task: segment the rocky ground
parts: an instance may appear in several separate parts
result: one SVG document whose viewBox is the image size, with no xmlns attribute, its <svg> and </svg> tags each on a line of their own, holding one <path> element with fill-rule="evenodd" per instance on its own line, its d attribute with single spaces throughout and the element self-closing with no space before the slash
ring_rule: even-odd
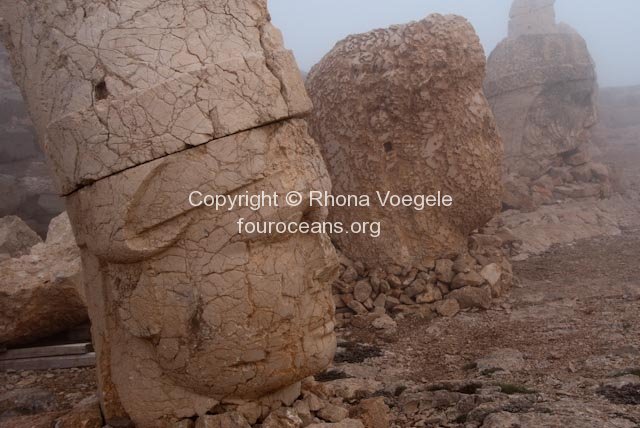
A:
<svg viewBox="0 0 640 428">
<path fill-rule="evenodd" d="M 640 427 L 640 325 L 637 320 L 640 307 L 640 267 L 636 259 L 640 251 L 640 230 L 624 230 L 622 235 L 581 241 L 553 249 L 545 254 L 514 264 L 520 284 L 491 311 L 464 311 L 455 317 L 430 319 L 413 316 L 398 320 L 395 334 L 382 334 L 372 328 L 343 331 L 335 366 L 317 377 L 327 388 L 350 403 L 374 396 L 382 396 L 391 409 L 392 426 L 405 427 L 629 427 Z M 12 413 L 53 412 L 66 409 L 90 395 L 95 387 L 92 369 L 73 369 L 44 372 L 2 373 L 0 380 L 4 401 L 0 400 L 0 409 L 7 416 L 11 410 L 6 395 L 33 397 L 36 389 L 43 402 L 32 399 Z"/>
<path fill-rule="evenodd" d="M 547 254 L 516 263 L 515 268 L 521 283 L 500 306 L 485 312 L 465 312 L 453 318 L 424 319 L 410 318 L 399 321 L 395 338 L 382 339 L 370 329 L 345 334 L 339 359 L 346 362 L 336 364 L 329 377 L 354 377 L 340 382 L 352 382 L 369 394 L 383 394 L 391 408 L 396 426 L 455 427 L 640 427 L 640 326 L 636 320 L 640 305 L 640 266 L 636 260 L 640 250 L 640 230 L 627 230 L 621 236 L 587 240 L 552 249 Z M 370 357 L 359 363 L 362 355 Z"/>
</svg>

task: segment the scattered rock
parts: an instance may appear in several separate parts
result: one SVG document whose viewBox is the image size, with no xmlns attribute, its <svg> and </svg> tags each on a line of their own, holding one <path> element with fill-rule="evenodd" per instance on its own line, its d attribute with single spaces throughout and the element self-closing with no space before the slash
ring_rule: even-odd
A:
<svg viewBox="0 0 640 428">
<path fill-rule="evenodd" d="M 59 418 L 56 422 L 55 428 L 103 428 L 103 422 L 98 397 L 91 397 L 81 402 L 69 412 Z"/>
<path fill-rule="evenodd" d="M 27 343 L 71 328 L 88 321 L 87 311 L 79 292 L 83 286 L 80 256 L 67 215 L 63 213 L 51 221 L 47 240 L 31 248 L 30 254 L 0 262 L 0 344 L 14 345 Z"/>
<path fill-rule="evenodd" d="M 340 379 L 326 383 L 325 385 L 330 395 L 339 397 L 345 400 L 350 400 L 369 396 L 380 389 L 382 385 L 380 382 L 370 379 L 346 378 L 348 379 Z"/>
<path fill-rule="evenodd" d="M 236 412 L 227 412 L 227 413 L 216 415 L 207 415 L 199 417 L 196 422 L 195 428 L 250 428 L 250 426 L 246 420 L 246 419 Z"/>
<path fill-rule="evenodd" d="M 491 263 L 491 264 L 484 266 L 480 272 L 480 275 L 492 286 L 496 285 L 500 280 L 502 273 L 502 271 L 499 265 L 495 263 Z"/>
<path fill-rule="evenodd" d="M 24 389 L 17 389 L 5 392 L 0 395 L 0 418 L 6 418 L 11 416 L 32 415 L 38 413 L 42 413 L 50 411 L 54 409 L 56 405 L 56 400 L 54 395 L 49 391 L 37 388 L 26 388 Z"/>
<path fill-rule="evenodd" d="M 457 300 L 461 309 L 474 308 L 489 309 L 491 306 L 491 299 L 492 297 L 490 289 L 485 287 L 466 287 L 453 291 L 446 297 Z"/>
<path fill-rule="evenodd" d="M 523 369 L 525 365 L 525 361 L 521 352 L 514 349 L 505 348 L 503 349 L 499 349 L 484 357 L 476 361 L 476 369 L 482 373 L 497 371 L 497 370 L 504 371 L 515 372 Z"/>
<path fill-rule="evenodd" d="M 353 294 L 355 299 L 359 302 L 363 303 L 371 297 L 372 289 L 371 285 L 368 280 L 363 280 L 358 282 L 357 282 L 354 288 Z"/>
<path fill-rule="evenodd" d="M 56 420 L 63 412 L 49 412 L 47 413 L 41 413 L 36 415 L 12 417 L 4 419 L 0 417 L 0 423 L 3 428 L 50 428 L 55 426 Z"/>
<path fill-rule="evenodd" d="M 452 280 L 455 274 L 453 270 L 454 262 L 448 259 L 441 259 L 436 261 L 435 266 L 435 270 L 436 276 L 438 280 L 449 284 Z"/>
<path fill-rule="evenodd" d="M 343 421 L 336 423 L 317 423 L 309 425 L 307 428 L 365 428 L 363 424 L 360 420 L 352 419 L 344 419 Z"/>
<path fill-rule="evenodd" d="M 435 309 L 438 314 L 444 317 L 452 317 L 456 315 L 460 310 L 460 306 L 457 300 L 453 298 L 448 298 L 435 304 Z"/>
<path fill-rule="evenodd" d="M 352 410 L 350 416 L 361 420 L 366 428 L 389 428 L 390 424 L 389 414 L 390 410 L 386 404 L 384 398 L 380 397 L 370 398 L 360 401 Z"/>
<path fill-rule="evenodd" d="M 425 292 L 416 297 L 416 303 L 420 304 L 427 303 L 432 303 L 438 301 L 442 299 L 442 293 L 439 288 L 438 288 L 433 284 L 427 284 Z"/>
<path fill-rule="evenodd" d="M 372 322 L 372 326 L 377 329 L 382 330 L 389 330 L 394 329 L 397 327 L 397 323 L 389 316 L 385 314 L 377 318 Z"/>
<path fill-rule="evenodd" d="M 326 421 L 335 423 L 344 420 L 349 415 L 349 411 L 344 407 L 331 404 L 327 404 L 321 409 L 316 413 L 320 418 Z"/>
<path fill-rule="evenodd" d="M 467 273 L 459 273 L 456 275 L 451 283 L 451 289 L 459 289 L 467 286 L 474 287 L 479 287 L 485 283 L 485 279 L 481 275 L 474 271 L 471 271 Z"/>
<path fill-rule="evenodd" d="M 262 428 L 298 428 L 303 426 L 303 421 L 299 416 L 296 410 L 292 408 L 285 408 L 283 407 L 276 410 L 269 414 L 262 424 Z"/>
<path fill-rule="evenodd" d="M 14 216 L 0 217 L 0 253 L 6 253 L 13 257 L 18 257 L 29 253 L 30 249 L 35 245 L 42 242 L 42 239 L 22 221 L 19 217 Z"/>
</svg>

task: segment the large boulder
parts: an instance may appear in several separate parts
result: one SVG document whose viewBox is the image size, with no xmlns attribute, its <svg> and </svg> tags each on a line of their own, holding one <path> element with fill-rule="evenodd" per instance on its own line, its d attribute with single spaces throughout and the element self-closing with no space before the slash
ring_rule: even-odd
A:
<svg viewBox="0 0 640 428">
<path fill-rule="evenodd" d="M 0 262 L 0 345 L 10 346 L 28 343 L 69 329 L 87 321 L 87 312 L 78 291 L 82 285 L 82 273 L 80 261 L 80 253 L 75 241 L 67 215 L 63 213 L 51 221 L 47 240 L 32 247 L 30 254 Z"/>
<path fill-rule="evenodd" d="M 382 235 L 376 238 L 368 234 L 340 234 L 333 237 L 347 257 L 374 265 L 384 264 L 417 265 L 426 258 L 436 259 L 452 256 L 466 249 L 467 235 L 487 221 L 499 210 L 501 190 L 501 167 L 502 147 L 490 109 L 482 91 L 485 62 L 484 52 L 472 27 L 463 17 L 432 15 L 424 20 L 352 36 L 341 41 L 308 74 L 307 87 L 315 108 L 309 120 L 312 135 L 320 145 L 329 169 L 336 195 L 370 195 L 373 201 L 370 207 L 330 207 L 332 219 L 348 224 L 357 221 L 382 222 Z M 420 211 L 410 208 L 391 209 L 376 203 L 376 191 L 415 195 L 446 194 L 453 196 L 453 206 L 429 208 Z"/>
<path fill-rule="evenodd" d="M 11 257 L 18 257 L 29 253 L 31 247 L 42 242 L 42 239 L 18 217 L 14 216 L 0 217 L 0 254 L 7 254 Z"/>
<path fill-rule="evenodd" d="M 595 192 L 597 197 L 607 193 L 608 178 L 581 181 L 574 178 L 570 171 L 561 179 L 553 175 L 553 168 L 571 168 L 587 164 L 590 160 L 589 145 L 591 138 L 591 129 L 597 122 L 596 98 L 597 86 L 595 67 L 584 39 L 566 24 L 555 24 L 554 0 L 514 0 L 508 37 L 499 43 L 488 59 L 485 93 L 490 103 L 505 145 L 505 167 L 509 176 L 505 204 L 511 208 L 534 208 L 544 203 L 563 198 L 562 194 L 553 193 L 555 187 L 595 181 L 604 185 Z M 578 196 L 588 192 L 578 191 Z"/>
</svg>

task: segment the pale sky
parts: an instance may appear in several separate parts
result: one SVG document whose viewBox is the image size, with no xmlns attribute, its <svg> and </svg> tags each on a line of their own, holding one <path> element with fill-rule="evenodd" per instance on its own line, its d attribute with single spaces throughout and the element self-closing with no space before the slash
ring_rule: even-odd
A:
<svg viewBox="0 0 640 428">
<path fill-rule="evenodd" d="M 488 55 L 498 42 L 507 35 L 508 14 L 512 0 L 268 0 L 273 23 L 282 30 L 287 47 L 293 50 L 301 69 L 307 71 L 316 63 L 340 40 L 348 35 L 420 19 L 431 13 L 454 13 L 464 16 L 473 24 L 482 41 Z M 640 0 L 556 0 L 556 13 L 558 21 L 566 22 L 580 32 L 587 42 L 596 63 L 601 86 L 615 86 L 640 85 L 640 4 Z"/>
</svg>

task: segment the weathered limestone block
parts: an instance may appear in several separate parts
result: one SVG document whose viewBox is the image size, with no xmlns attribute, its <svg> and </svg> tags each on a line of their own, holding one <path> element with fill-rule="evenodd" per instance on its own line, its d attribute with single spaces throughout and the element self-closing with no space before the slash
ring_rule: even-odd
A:
<svg viewBox="0 0 640 428">
<path fill-rule="evenodd" d="M 309 190 L 331 191 L 331 184 L 322 157 L 300 116 L 311 107 L 291 52 L 284 50 L 279 32 L 270 23 L 265 0 L 203 1 L 196 0 L 140 1 L 133 2 L 35 3 L 26 0 L 0 6 L 17 80 L 26 96 L 30 112 L 61 185 L 82 257 L 93 338 L 97 354 L 101 404 L 106 423 L 118 427 L 132 420 L 138 428 L 174 427 L 213 409 L 218 403 L 292 402 L 300 395 L 300 380 L 325 368 L 331 362 L 335 348 L 333 301 L 330 288 L 338 269 L 335 252 L 327 235 L 239 233 L 237 221 L 323 221 L 327 208 L 273 206 L 255 210 L 239 207 L 228 210 L 192 206 L 188 196 L 196 190 L 206 195 L 238 195 Z"/>
<path fill-rule="evenodd" d="M 0 254 L 6 254 L 12 257 L 18 257 L 29 253 L 31 247 L 42 242 L 42 239 L 32 230 L 18 217 L 14 216 L 0 217 Z"/>
<path fill-rule="evenodd" d="M 512 9 L 509 36 L 497 46 L 488 59 L 485 93 L 490 103 L 505 145 L 505 164 L 509 182 L 504 199 L 509 208 L 532 209 L 553 200 L 553 191 L 563 180 L 550 183 L 547 174 L 553 169 L 570 164 L 570 159 L 579 153 L 589 161 L 588 147 L 591 137 L 591 129 L 597 122 L 596 98 L 597 86 L 595 67 L 584 39 L 567 25 L 555 23 L 554 0 L 515 0 Z M 607 193 L 608 179 L 603 181 L 597 195 Z"/>
<path fill-rule="evenodd" d="M 0 345 L 16 345 L 26 343 L 70 329 L 87 321 L 87 311 L 77 290 L 82 285 L 82 273 L 79 250 L 76 244 L 67 215 L 63 213 L 51 221 L 47 240 L 32 247 L 28 255 L 0 261 Z"/>
<path fill-rule="evenodd" d="M 461 17 L 433 15 L 421 21 L 348 37 L 342 41 L 311 70 L 306 83 L 315 108 L 310 119 L 311 134 L 320 145 L 331 175 L 335 194 L 367 194 L 375 198 L 376 191 L 404 194 L 431 194 L 439 191 L 453 196 L 453 207 L 429 208 L 421 212 L 408 208 L 390 209 L 374 204 L 369 208 L 331 208 L 332 219 L 348 224 L 354 221 L 382 221 L 382 235 L 378 239 L 366 235 L 344 234 L 333 237 L 347 257 L 373 265 L 394 263 L 403 266 L 416 266 L 426 257 L 437 259 L 459 254 L 465 249 L 468 234 L 485 223 L 499 210 L 502 149 L 490 109 L 482 92 L 485 58 L 479 40 L 470 24 Z"/>
<path fill-rule="evenodd" d="M 279 31 L 270 24 L 265 0 L 223 1 L 203 3 L 199 0 L 139 1 L 132 3 L 104 3 L 98 1 L 70 6 L 63 2 L 35 2 L 21 0 L 0 4 L 0 15 L 5 19 L 7 47 L 11 53 L 16 81 L 23 91 L 38 133 L 44 140 L 44 149 L 50 159 L 62 193 L 67 194 L 84 185 L 126 169 L 227 135 L 307 112 L 310 107 L 295 60 L 290 52 L 283 49 Z"/>
</svg>

